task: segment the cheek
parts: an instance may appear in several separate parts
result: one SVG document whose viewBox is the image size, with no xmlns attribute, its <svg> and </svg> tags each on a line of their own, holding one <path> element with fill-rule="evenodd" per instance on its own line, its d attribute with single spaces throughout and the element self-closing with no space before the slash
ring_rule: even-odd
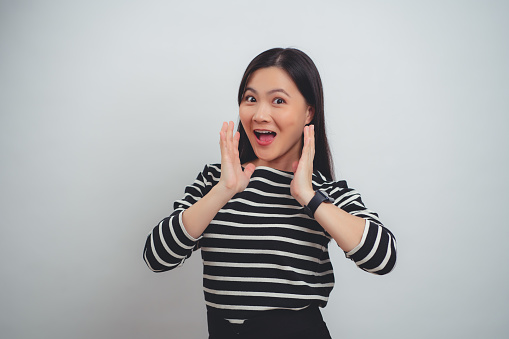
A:
<svg viewBox="0 0 509 339">
<path fill-rule="evenodd" d="M 248 138 L 249 139 L 253 138 L 252 137 L 251 133 L 249 132 L 252 128 L 251 123 L 251 115 L 249 114 L 249 110 L 247 110 L 240 108 L 239 111 L 239 119 Z"/>
<path fill-rule="evenodd" d="M 289 143 L 293 143 L 301 139 L 304 131 L 305 123 L 304 119 L 295 119 L 295 117 L 288 117 L 288 119 L 280 120 L 280 124 L 279 126 Z"/>
<path fill-rule="evenodd" d="M 239 117 L 241 121 L 243 124 L 244 125 L 249 122 L 249 111 L 244 108 L 240 107 L 239 108 Z"/>
<path fill-rule="evenodd" d="M 299 116 L 294 112 L 288 112 L 287 114 L 283 115 L 280 116 L 279 119 L 274 119 L 281 129 L 284 129 L 291 133 L 297 133 L 302 132 L 305 125 L 305 121 Z"/>
</svg>

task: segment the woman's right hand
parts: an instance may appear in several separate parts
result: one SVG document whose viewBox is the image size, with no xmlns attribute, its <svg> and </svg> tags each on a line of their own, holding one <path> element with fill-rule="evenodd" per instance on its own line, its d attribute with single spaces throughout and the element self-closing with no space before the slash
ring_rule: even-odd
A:
<svg viewBox="0 0 509 339">
<path fill-rule="evenodd" d="M 240 135 L 238 132 L 234 134 L 234 124 L 230 120 L 229 125 L 224 121 L 220 134 L 221 162 L 221 174 L 219 182 L 204 196 L 182 213 L 182 221 L 186 230 L 191 237 L 198 239 L 219 211 L 235 194 L 244 190 L 247 186 L 255 168 L 254 164 L 248 164 L 243 171 L 239 157 L 238 146 Z"/>
<path fill-rule="evenodd" d="M 240 161 L 238 147 L 240 137 L 240 133 L 238 131 L 234 133 L 234 124 L 232 120 L 228 123 L 224 122 L 220 134 L 221 164 L 221 176 L 218 185 L 223 188 L 232 196 L 239 192 L 243 191 L 247 186 L 255 168 L 254 164 L 247 164 L 243 171 Z"/>
</svg>

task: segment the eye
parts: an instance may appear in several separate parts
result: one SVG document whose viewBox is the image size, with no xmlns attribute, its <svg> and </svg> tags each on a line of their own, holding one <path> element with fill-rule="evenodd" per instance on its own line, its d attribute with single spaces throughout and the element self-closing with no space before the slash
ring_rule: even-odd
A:
<svg viewBox="0 0 509 339">
<path fill-rule="evenodd" d="M 285 103 L 285 100 L 281 98 L 277 98 L 273 100 L 273 103 L 276 104 L 281 104 Z"/>
<path fill-rule="evenodd" d="M 249 95 L 247 95 L 244 100 L 247 102 L 256 102 L 256 100 L 253 96 Z"/>
</svg>

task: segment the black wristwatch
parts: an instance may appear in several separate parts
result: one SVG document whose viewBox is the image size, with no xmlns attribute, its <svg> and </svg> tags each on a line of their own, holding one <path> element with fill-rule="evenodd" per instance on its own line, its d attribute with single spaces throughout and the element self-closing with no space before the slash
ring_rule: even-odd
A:
<svg viewBox="0 0 509 339">
<path fill-rule="evenodd" d="M 331 203 L 335 200 L 331 198 L 330 198 L 327 193 L 317 190 L 315 193 L 314 197 L 312 198 L 308 204 L 303 206 L 306 213 L 306 214 L 312 218 L 314 217 L 314 213 L 318 207 L 322 202 Z"/>
</svg>

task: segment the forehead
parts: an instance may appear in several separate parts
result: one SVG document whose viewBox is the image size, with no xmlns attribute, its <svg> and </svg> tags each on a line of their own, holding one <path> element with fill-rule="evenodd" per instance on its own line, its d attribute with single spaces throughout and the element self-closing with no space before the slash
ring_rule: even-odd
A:
<svg viewBox="0 0 509 339">
<path fill-rule="evenodd" d="M 251 74 L 247 83 L 247 87 L 250 87 L 256 90 L 269 90 L 277 88 L 283 89 L 287 91 L 299 91 L 292 79 L 285 70 L 277 67 L 269 67 L 267 68 L 262 68 L 257 70 Z"/>
</svg>

